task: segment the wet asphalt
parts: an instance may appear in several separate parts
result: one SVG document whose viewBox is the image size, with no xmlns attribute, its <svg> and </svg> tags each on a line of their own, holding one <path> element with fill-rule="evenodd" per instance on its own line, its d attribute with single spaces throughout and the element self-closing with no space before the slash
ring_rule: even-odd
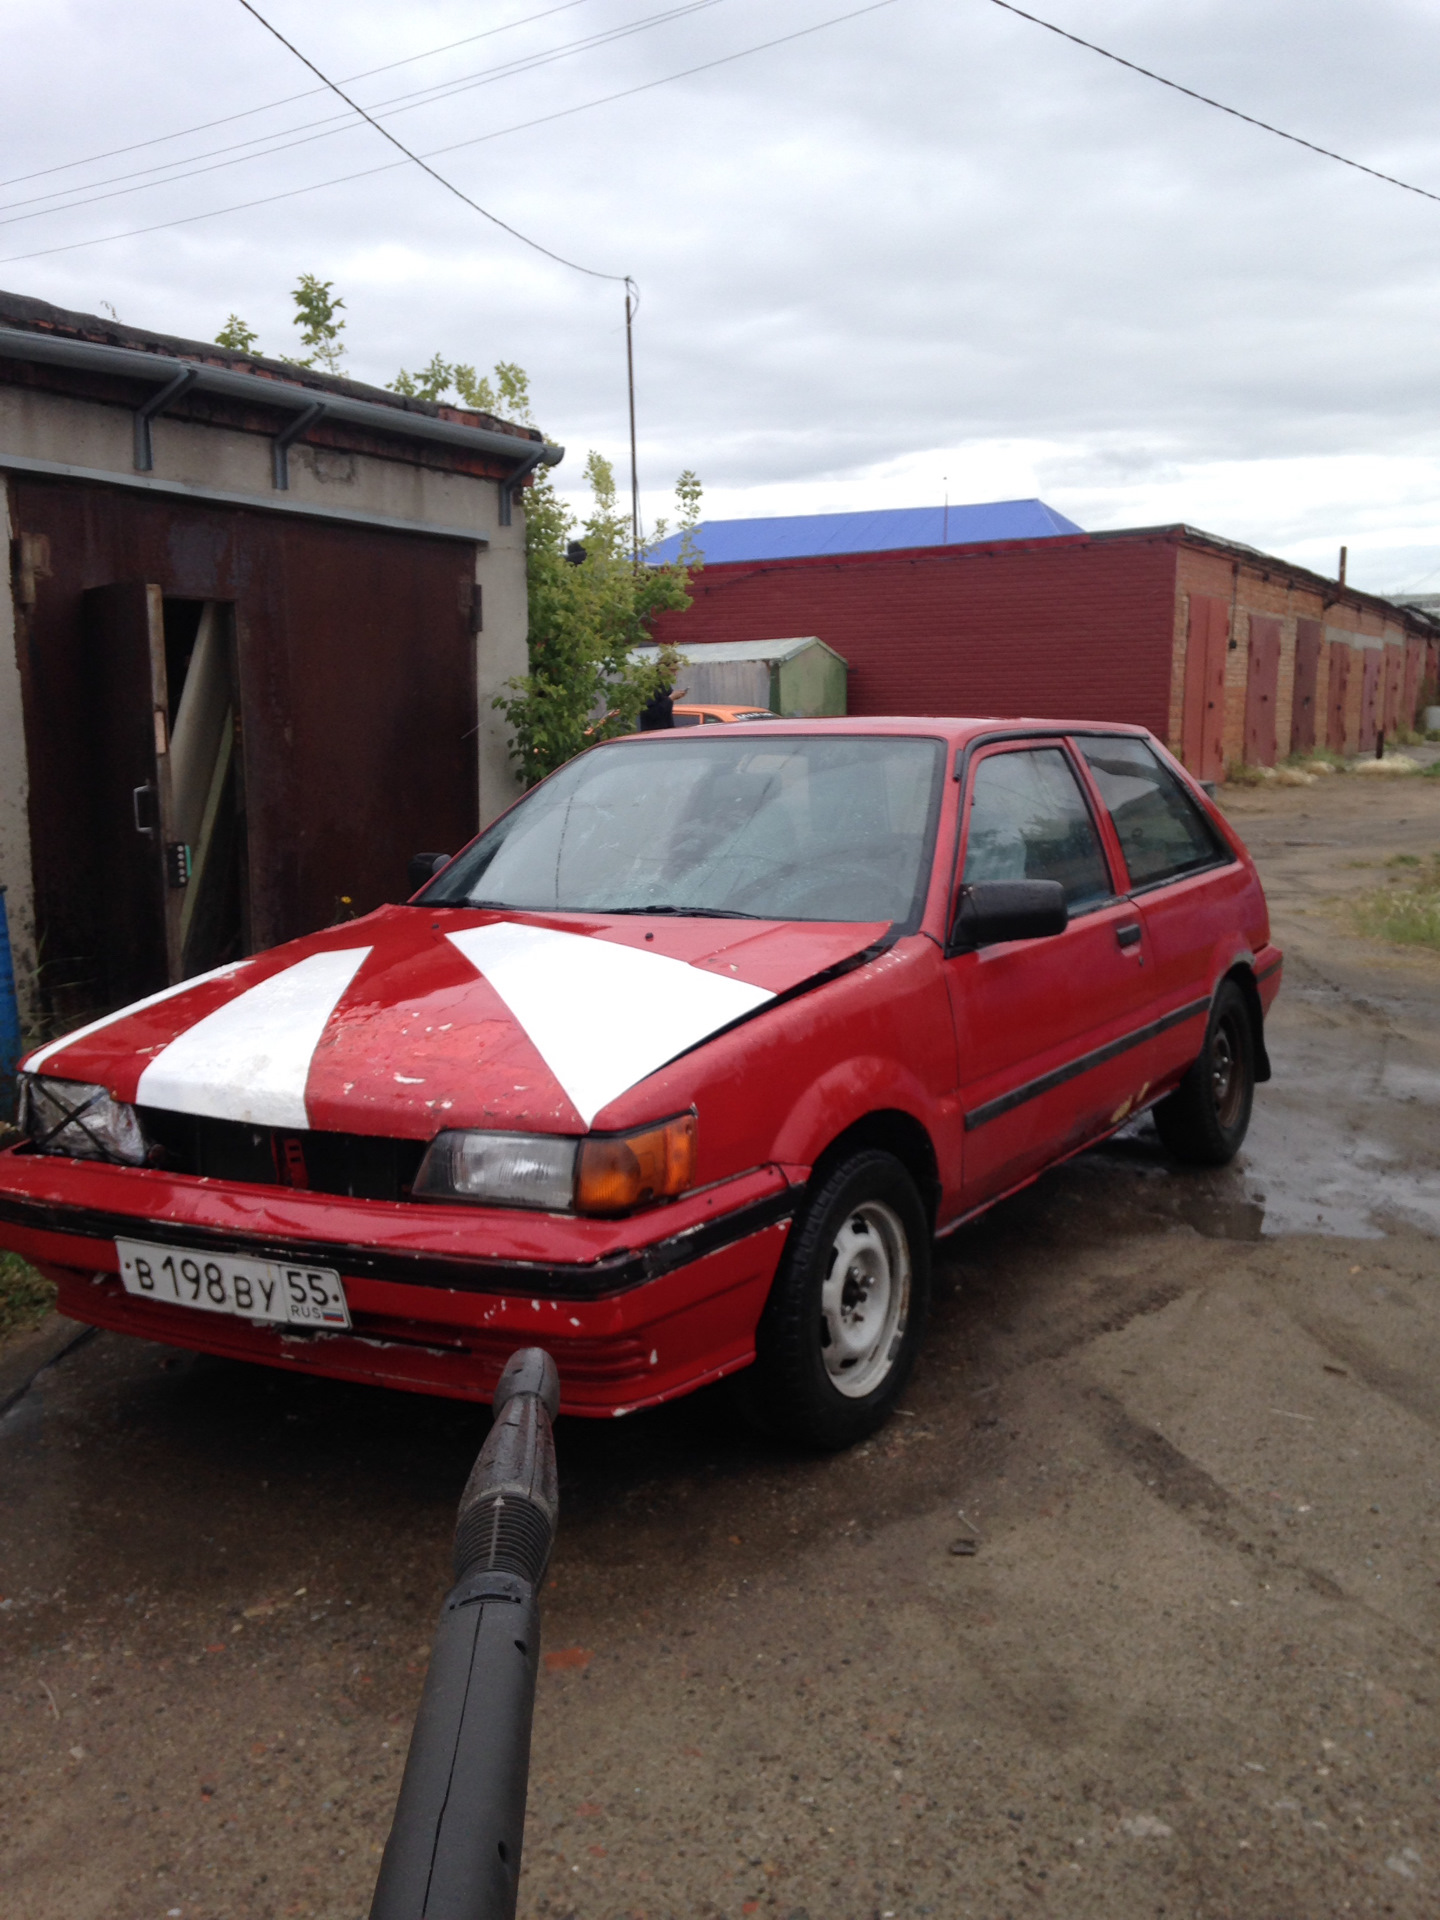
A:
<svg viewBox="0 0 1440 1920">
<path fill-rule="evenodd" d="M 1384 950 L 1346 930 L 1344 894 L 1383 881 L 1394 855 L 1440 851 L 1440 783 L 1335 780 L 1314 789 L 1238 793 L 1227 802 L 1265 872 L 1288 975 L 1269 1035 L 1276 1070 L 1239 1165 L 1202 1176 L 1172 1168 L 1147 1123 L 1056 1173 L 945 1246 L 926 1357 L 898 1418 L 870 1444 L 840 1458 L 797 1457 L 747 1436 L 722 1390 L 617 1424 L 561 1423 L 562 1531 L 547 1592 L 521 1914 L 596 1920 L 763 1915 L 785 1920 L 908 1920 L 917 1914 L 1236 1917 L 1439 1912 L 1440 1296 L 1440 956 Z M 0 1422 L 0 1909 L 8 1920 L 247 1920 L 365 1913 L 447 1569 L 454 1505 L 484 1428 L 473 1408 L 233 1366 L 101 1334 L 68 1352 Z"/>
</svg>

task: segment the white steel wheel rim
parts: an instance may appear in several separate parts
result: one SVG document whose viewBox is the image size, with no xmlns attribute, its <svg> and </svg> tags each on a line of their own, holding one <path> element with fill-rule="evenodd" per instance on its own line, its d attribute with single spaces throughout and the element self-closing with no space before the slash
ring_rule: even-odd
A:
<svg viewBox="0 0 1440 1920">
<path fill-rule="evenodd" d="M 908 1317 L 911 1283 L 911 1268 L 907 1236 L 900 1218 L 884 1203 L 871 1200 L 850 1209 L 836 1232 L 821 1289 L 820 1339 L 823 1362 L 831 1384 L 845 1397 L 864 1398 L 885 1380 L 899 1354 Z"/>
</svg>

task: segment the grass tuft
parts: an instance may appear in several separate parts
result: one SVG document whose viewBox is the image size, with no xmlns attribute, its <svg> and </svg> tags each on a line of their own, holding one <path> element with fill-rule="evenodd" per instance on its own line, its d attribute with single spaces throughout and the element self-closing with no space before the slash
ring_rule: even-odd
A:
<svg viewBox="0 0 1440 1920">
<path fill-rule="evenodd" d="M 1398 877 L 1388 885 L 1362 895 L 1353 904 L 1352 910 L 1358 931 L 1389 942 L 1440 949 L 1440 855 L 1434 855 L 1426 872 L 1406 875 L 1403 883 Z M 1417 866 L 1421 863 L 1412 856 L 1393 856 L 1387 866 Z"/>
<path fill-rule="evenodd" d="M 54 1303 L 56 1288 L 13 1253 L 0 1253 L 0 1340 L 25 1331 L 39 1323 Z"/>
</svg>

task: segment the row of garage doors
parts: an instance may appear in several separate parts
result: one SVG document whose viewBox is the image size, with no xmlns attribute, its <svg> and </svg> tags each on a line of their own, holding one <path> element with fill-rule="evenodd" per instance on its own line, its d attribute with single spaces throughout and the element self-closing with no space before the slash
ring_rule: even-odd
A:
<svg viewBox="0 0 1440 1920">
<path fill-rule="evenodd" d="M 1412 724 L 1426 667 L 1426 642 L 1415 639 L 1386 644 L 1359 634 L 1339 637 L 1315 618 L 1295 620 L 1293 650 L 1284 647 L 1285 625 L 1279 617 L 1249 614 L 1242 686 L 1228 664 L 1240 649 L 1231 640 L 1232 606 L 1221 598 L 1191 596 L 1185 664 L 1183 759 L 1201 778 L 1221 778 L 1228 762 L 1273 766 L 1282 755 L 1310 752 L 1319 747 L 1350 754 L 1372 752 L 1382 734 L 1391 738 Z"/>
</svg>

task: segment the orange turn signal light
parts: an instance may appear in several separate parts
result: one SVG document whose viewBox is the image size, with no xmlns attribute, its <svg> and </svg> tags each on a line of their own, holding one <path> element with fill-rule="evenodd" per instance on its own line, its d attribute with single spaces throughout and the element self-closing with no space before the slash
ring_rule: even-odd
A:
<svg viewBox="0 0 1440 1920">
<path fill-rule="evenodd" d="M 696 1116 L 688 1112 L 658 1126 L 626 1135 L 587 1137 L 580 1142 L 575 1189 L 575 1208 L 584 1213 L 619 1213 L 683 1191 L 692 1184 L 695 1174 L 697 1143 Z"/>
</svg>

